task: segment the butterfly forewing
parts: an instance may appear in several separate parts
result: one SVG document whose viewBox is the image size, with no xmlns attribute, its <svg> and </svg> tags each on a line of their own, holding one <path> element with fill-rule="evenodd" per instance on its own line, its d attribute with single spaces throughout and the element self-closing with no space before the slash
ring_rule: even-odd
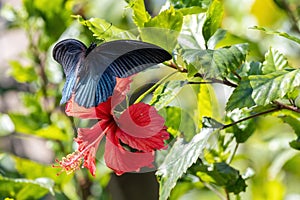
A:
<svg viewBox="0 0 300 200">
<path fill-rule="evenodd" d="M 63 103 L 70 98 L 72 91 L 75 95 L 75 100 L 80 106 L 89 107 L 95 106 L 104 101 L 111 95 L 116 84 L 116 76 L 121 78 L 130 76 L 158 63 L 171 59 L 171 55 L 163 49 L 155 45 L 139 41 L 129 40 L 120 40 L 108 42 L 94 48 L 92 48 L 87 54 L 86 47 L 79 41 L 70 39 L 70 43 L 66 42 L 62 46 L 64 47 L 57 48 L 53 53 L 54 58 L 63 66 L 67 79 L 63 92 L 63 98 L 61 103 Z"/>
</svg>

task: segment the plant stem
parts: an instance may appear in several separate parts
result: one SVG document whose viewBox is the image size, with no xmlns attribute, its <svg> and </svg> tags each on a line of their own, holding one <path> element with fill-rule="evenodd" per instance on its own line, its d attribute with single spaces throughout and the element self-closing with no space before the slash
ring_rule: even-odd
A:
<svg viewBox="0 0 300 200">
<path fill-rule="evenodd" d="M 227 162 L 229 165 L 232 161 L 236 153 L 239 146 L 239 143 L 236 143 L 235 147 L 228 160 L 227 161 Z"/>
<path fill-rule="evenodd" d="M 226 188 L 225 190 L 226 198 L 226 200 L 230 200 L 230 197 L 228 192 Z"/>
<path fill-rule="evenodd" d="M 210 84 L 214 82 L 208 81 L 209 82 L 202 81 L 204 82 L 199 82 L 189 81 L 188 84 Z"/>
<path fill-rule="evenodd" d="M 211 83 L 218 83 L 226 85 L 232 87 L 237 87 L 237 85 L 231 82 L 226 79 L 222 80 L 214 78 L 208 78 L 206 79 L 211 81 Z M 183 68 L 179 66 L 178 66 L 172 62 L 168 63 L 165 63 L 165 65 L 169 67 L 177 70 L 182 73 L 188 73 L 187 69 Z M 203 74 L 197 73 L 193 76 L 195 77 L 199 77 L 203 78 L 206 76 Z"/>
<path fill-rule="evenodd" d="M 263 115 L 273 112 L 283 109 L 281 107 L 277 107 L 272 109 L 259 113 L 243 118 L 239 120 L 223 126 L 221 129 L 225 129 L 229 127 L 233 126 L 244 121 L 257 117 Z"/>
<path fill-rule="evenodd" d="M 226 200 L 226 199 L 223 194 L 211 185 L 205 182 L 200 179 L 200 180 L 205 187 L 206 187 L 213 192 L 222 200 Z"/>
<path fill-rule="evenodd" d="M 300 108 L 297 107 L 284 104 L 277 101 L 272 102 L 277 105 L 279 108 L 284 109 L 290 110 L 295 112 L 300 113 Z"/>
<path fill-rule="evenodd" d="M 135 104 L 141 101 L 150 93 L 156 89 L 161 83 L 165 81 L 176 73 L 178 73 L 176 72 L 178 71 L 174 72 L 170 74 L 169 74 L 160 80 L 154 85 L 141 95 L 139 97 L 134 103 Z"/>
</svg>

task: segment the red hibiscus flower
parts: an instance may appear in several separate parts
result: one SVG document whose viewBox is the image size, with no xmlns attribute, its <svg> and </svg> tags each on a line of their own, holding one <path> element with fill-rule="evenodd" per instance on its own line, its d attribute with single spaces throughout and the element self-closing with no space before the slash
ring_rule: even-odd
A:
<svg viewBox="0 0 300 200">
<path fill-rule="evenodd" d="M 131 105 L 121 113 L 119 117 L 116 117 L 113 112 L 116 106 L 122 102 L 125 98 L 126 94 L 129 90 L 130 78 L 124 79 L 117 79 L 117 84 L 113 95 L 105 102 L 101 103 L 95 108 L 88 108 L 81 107 L 73 101 L 73 98 L 67 103 L 66 110 L 67 115 L 80 118 L 95 119 L 99 120 L 92 128 L 78 128 L 78 137 L 74 139 L 78 144 L 78 150 L 59 161 L 57 161 L 64 171 L 71 173 L 80 168 L 83 159 L 83 166 L 89 169 L 90 173 L 94 176 L 96 171 L 95 162 L 96 153 L 101 139 L 106 136 L 105 150 L 104 157 L 107 166 L 113 170 L 118 176 L 126 172 L 138 171 L 143 167 L 153 167 L 155 149 L 156 150 L 167 148 L 163 141 L 168 139 L 169 135 L 164 124 L 164 120 L 153 107 L 144 103 L 139 103 Z M 125 146 L 132 150 L 125 148 Z"/>
</svg>

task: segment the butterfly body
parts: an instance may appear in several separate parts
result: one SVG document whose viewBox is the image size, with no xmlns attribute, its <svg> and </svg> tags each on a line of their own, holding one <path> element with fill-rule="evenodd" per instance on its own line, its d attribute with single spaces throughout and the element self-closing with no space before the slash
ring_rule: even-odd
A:
<svg viewBox="0 0 300 200">
<path fill-rule="evenodd" d="M 66 78 L 66 82 L 63 89 L 61 103 L 66 103 L 71 97 L 73 93 L 75 96 L 75 100 L 80 106 L 89 107 L 95 106 L 102 102 L 107 100 L 108 97 L 112 95 L 116 82 L 116 77 L 124 78 L 139 72 L 156 64 L 163 62 L 172 58 L 168 52 L 161 48 L 155 45 L 139 41 L 131 40 L 118 40 L 104 43 L 98 46 L 94 43 L 88 48 L 81 42 L 79 40 L 71 39 L 65 39 L 56 44 L 53 50 L 53 58 L 62 65 Z"/>
</svg>

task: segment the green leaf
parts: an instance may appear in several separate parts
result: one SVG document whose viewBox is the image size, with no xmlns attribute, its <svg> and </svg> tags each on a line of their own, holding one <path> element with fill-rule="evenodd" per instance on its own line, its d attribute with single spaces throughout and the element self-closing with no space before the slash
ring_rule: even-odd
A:
<svg viewBox="0 0 300 200">
<path fill-rule="evenodd" d="M 177 180 L 183 175 L 192 164 L 196 162 L 199 157 L 202 153 L 208 139 L 214 131 L 214 129 L 203 129 L 200 133 L 194 136 L 192 140 L 188 143 L 185 142 L 183 138 L 178 138 L 177 140 L 166 157 L 162 165 L 158 167 L 157 175 L 161 177 L 160 182 L 160 200 L 166 200 L 169 196 L 172 189 L 176 184 Z"/>
<path fill-rule="evenodd" d="M 59 128 L 55 125 L 53 124 L 42 128 L 38 130 L 34 133 L 35 135 L 40 137 L 54 140 L 67 141 L 69 138 L 67 134 L 65 133 Z"/>
<path fill-rule="evenodd" d="M 247 74 L 248 75 L 262 75 L 262 64 L 259 62 L 250 62 L 249 66 L 250 68 Z"/>
<path fill-rule="evenodd" d="M 68 6 L 68 2 L 64 0 L 54 0 L 50 1 L 46 0 L 23 0 L 23 4 L 26 9 L 28 13 L 28 18 L 25 18 L 26 22 L 26 26 L 29 26 L 30 30 L 33 31 L 38 29 L 38 27 L 31 27 L 34 26 L 41 26 L 42 30 L 43 36 L 39 38 L 39 48 L 40 48 L 46 51 L 52 43 L 56 41 L 66 29 L 72 22 L 70 15 L 72 14 L 72 6 Z M 37 17 L 38 23 L 31 18 Z M 56 23 L 59 22 L 59 25 Z"/>
<path fill-rule="evenodd" d="M 239 123 L 226 130 L 228 132 L 232 132 L 234 135 L 235 139 L 237 143 L 243 143 L 248 140 L 249 137 L 253 134 L 256 129 L 257 125 L 257 121 L 254 117 L 253 119 L 249 119 Z M 234 122 L 244 118 L 248 117 L 252 114 L 250 109 L 236 109 L 226 115 Z"/>
<path fill-rule="evenodd" d="M 168 131 L 178 134 L 178 132 L 183 135 L 186 140 L 190 141 L 195 134 L 196 132 L 195 122 L 191 114 L 183 109 L 176 107 L 167 107 L 163 110 L 165 111 L 164 117 L 166 121 L 165 124 L 168 128 Z"/>
<path fill-rule="evenodd" d="M 210 39 L 220 26 L 222 21 L 224 9 L 223 8 L 222 2 L 219 0 L 213 0 L 213 1 L 209 7 L 209 8 L 206 13 L 206 19 L 203 26 L 202 33 L 204 38 L 206 42 L 207 43 L 209 39 Z"/>
<path fill-rule="evenodd" d="M 203 181 L 213 183 L 219 186 L 222 186 L 226 188 L 227 192 L 232 192 L 230 193 L 238 194 L 246 189 L 247 186 L 244 179 L 243 179 L 239 173 L 239 171 L 233 168 L 226 163 L 224 162 L 220 162 L 222 163 L 214 163 L 212 168 L 208 166 L 202 165 L 199 172 L 197 172 L 197 176 L 199 176 Z"/>
<path fill-rule="evenodd" d="M 210 4 L 211 0 L 170 0 L 171 4 L 176 8 L 178 9 L 183 8 L 196 7 L 194 6 L 199 7 L 204 9 L 208 8 L 209 4 Z"/>
<path fill-rule="evenodd" d="M 218 29 L 212 37 L 211 36 L 207 42 L 207 45 L 209 49 L 214 49 L 219 42 L 224 39 L 227 33 L 227 31 L 223 29 Z"/>
<path fill-rule="evenodd" d="M 208 50 L 188 49 L 184 50 L 182 57 L 188 64 L 192 64 L 197 70 L 198 68 L 198 73 L 203 74 L 207 78 L 223 78 L 232 71 L 233 72 L 238 69 L 245 60 L 248 49 L 248 44 L 240 44 L 238 45 L 234 45 L 228 48 L 222 48 L 215 50 Z"/>
<path fill-rule="evenodd" d="M 202 124 L 204 129 L 205 128 L 222 128 L 224 125 L 216 120 L 212 118 L 208 117 L 203 117 Z"/>
<path fill-rule="evenodd" d="M 289 144 L 293 149 L 300 150 L 300 137 L 297 138 L 297 139 L 290 142 L 289 143 Z"/>
<path fill-rule="evenodd" d="M 51 179 L 45 178 L 40 178 L 33 180 L 20 178 L 16 179 L 4 177 L 0 175 L 0 197 L 2 198 L 7 197 L 11 197 L 19 200 L 32 199 L 39 199 L 41 198 L 50 192 L 54 195 L 54 183 Z"/>
<path fill-rule="evenodd" d="M 83 19 L 82 16 L 78 15 L 72 17 L 76 18 L 82 25 L 83 25 L 87 27 L 93 34 L 96 38 L 102 41 L 104 39 L 108 41 L 110 40 L 123 39 L 137 39 L 137 37 L 133 34 L 130 32 L 116 27 L 104 20 L 99 18 L 91 18 L 87 20 Z"/>
<path fill-rule="evenodd" d="M 182 27 L 182 31 L 180 33 L 178 40 L 179 45 L 184 49 L 204 49 L 205 47 L 205 43 L 202 36 L 201 31 L 202 31 L 203 17 L 202 19 L 201 15 L 190 15 L 184 17 L 184 22 Z"/>
<path fill-rule="evenodd" d="M 267 52 L 265 56 L 265 60 L 262 67 L 263 74 L 266 74 L 274 72 L 278 70 L 282 70 L 288 68 L 288 62 L 286 58 L 285 58 L 283 54 L 282 54 L 278 51 L 272 48 L 270 48 L 268 52 Z"/>
<path fill-rule="evenodd" d="M 58 176 L 57 175 L 61 170 L 61 168 L 56 168 L 52 166 L 48 166 L 29 160 L 18 157 L 13 157 L 13 158 L 15 162 L 17 171 L 24 177 L 28 179 L 36 179 L 42 177 L 46 177 L 52 180 L 57 184 L 60 184 L 68 182 L 72 177 L 72 175 L 68 175 L 65 173 L 63 173 Z"/>
<path fill-rule="evenodd" d="M 183 17 L 182 13 L 176 10 L 172 7 L 171 8 L 162 12 L 144 24 L 144 28 L 141 28 L 140 31 L 141 37 L 143 41 L 158 45 L 159 46 L 165 49 L 171 53 L 177 44 L 177 39 L 181 30 L 183 22 Z"/>
<path fill-rule="evenodd" d="M 266 33 L 266 34 L 277 35 L 284 37 L 299 44 L 300 44 L 300 38 L 293 36 L 290 35 L 284 32 L 281 32 L 268 29 L 263 27 L 255 26 L 251 28 L 254 29 L 262 31 Z"/>
<path fill-rule="evenodd" d="M 16 61 L 11 61 L 9 62 L 12 69 L 11 74 L 17 81 L 23 83 L 36 81 L 38 78 L 38 77 L 35 71 L 34 67 L 30 66 L 22 66 L 20 62 Z"/>
<path fill-rule="evenodd" d="M 35 117 L 31 115 L 25 116 L 23 114 L 9 113 L 9 116 L 14 124 L 15 128 L 15 131 L 20 133 L 27 134 L 35 135 L 44 138 L 56 140 L 68 140 L 69 138 L 67 134 L 65 133 L 59 128 L 54 124 L 50 125 L 45 124 L 41 121 L 38 121 Z"/>
<path fill-rule="evenodd" d="M 242 108 L 247 107 L 247 108 L 251 107 L 255 105 L 255 101 L 253 100 L 251 95 L 252 95 L 253 90 L 248 79 L 249 78 L 244 77 L 240 82 L 239 84 L 235 89 L 228 100 L 226 106 L 226 111 L 231 111 L 237 108 Z"/>
<path fill-rule="evenodd" d="M 299 137 L 300 137 L 300 118 L 296 118 L 292 116 L 288 115 L 282 115 L 284 116 L 279 115 L 278 117 L 282 119 L 284 123 L 286 123 L 290 125 L 293 129 L 294 130 L 296 135 Z"/>
<path fill-rule="evenodd" d="M 282 119 L 283 122 L 288 124 L 292 127 L 294 131 L 297 136 L 297 138 L 289 143 L 289 145 L 293 148 L 297 150 L 300 150 L 300 120 L 299 113 L 298 116 L 294 116 L 297 114 L 293 113 L 293 115 L 288 114 L 290 113 L 285 112 L 283 116 L 281 112 L 278 117 Z"/>
<path fill-rule="evenodd" d="M 200 84 L 199 88 L 198 99 L 198 103 L 197 101 L 198 107 L 198 120 L 199 118 L 198 124 L 200 128 L 202 127 L 202 123 L 203 117 L 210 117 L 216 119 L 217 119 L 220 117 L 218 105 L 219 105 L 218 102 L 216 95 L 212 86 L 207 84 Z"/>
<path fill-rule="evenodd" d="M 181 12 L 183 16 L 189 15 L 202 13 L 206 11 L 208 9 L 204 8 L 203 8 L 199 6 L 194 6 L 190 7 L 182 8 L 178 9 L 179 12 Z"/>
<path fill-rule="evenodd" d="M 133 17 L 132 17 L 135 24 L 139 27 L 144 27 L 144 23 L 149 21 L 151 18 L 151 17 L 148 12 L 147 12 L 145 7 L 144 0 L 131 0 L 127 1 L 129 3 L 129 7 L 133 10 Z"/>
<path fill-rule="evenodd" d="M 159 110 L 168 105 L 178 94 L 182 88 L 183 86 L 187 84 L 187 81 L 177 80 L 172 80 L 174 81 L 169 81 L 162 84 L 156 89 L 153 95 L 153 97 L 149 104 L 152 105 L 154 105 L 157 110 Z"/>
<path fill-rule="evenodd" d="M 251 95 L 254 101 L 257 105 L 266 105 L 272 101 L 283 97 L 288 93 L 293 91 L 294 88 L 300 85 L 300 69 L 296 69 L 298 70 L 287 71 L 283 71 L 283 70 L 264 75 L 257 75 L 249 76 L 249 78 L 250 84 L 253 90 L 252 95 Z"/>
<path fill-rule="evenodd" d="M 14 124 L 15 128 L 15 131 L 21 133 L 33 134 L 33 132 L 37 130 L 42 126 L 40 122 L 33 119 L 32 118 L 31 116 L 24 116 L 23 114 L 9 113 L 9 116 Z"/>
</svg>

